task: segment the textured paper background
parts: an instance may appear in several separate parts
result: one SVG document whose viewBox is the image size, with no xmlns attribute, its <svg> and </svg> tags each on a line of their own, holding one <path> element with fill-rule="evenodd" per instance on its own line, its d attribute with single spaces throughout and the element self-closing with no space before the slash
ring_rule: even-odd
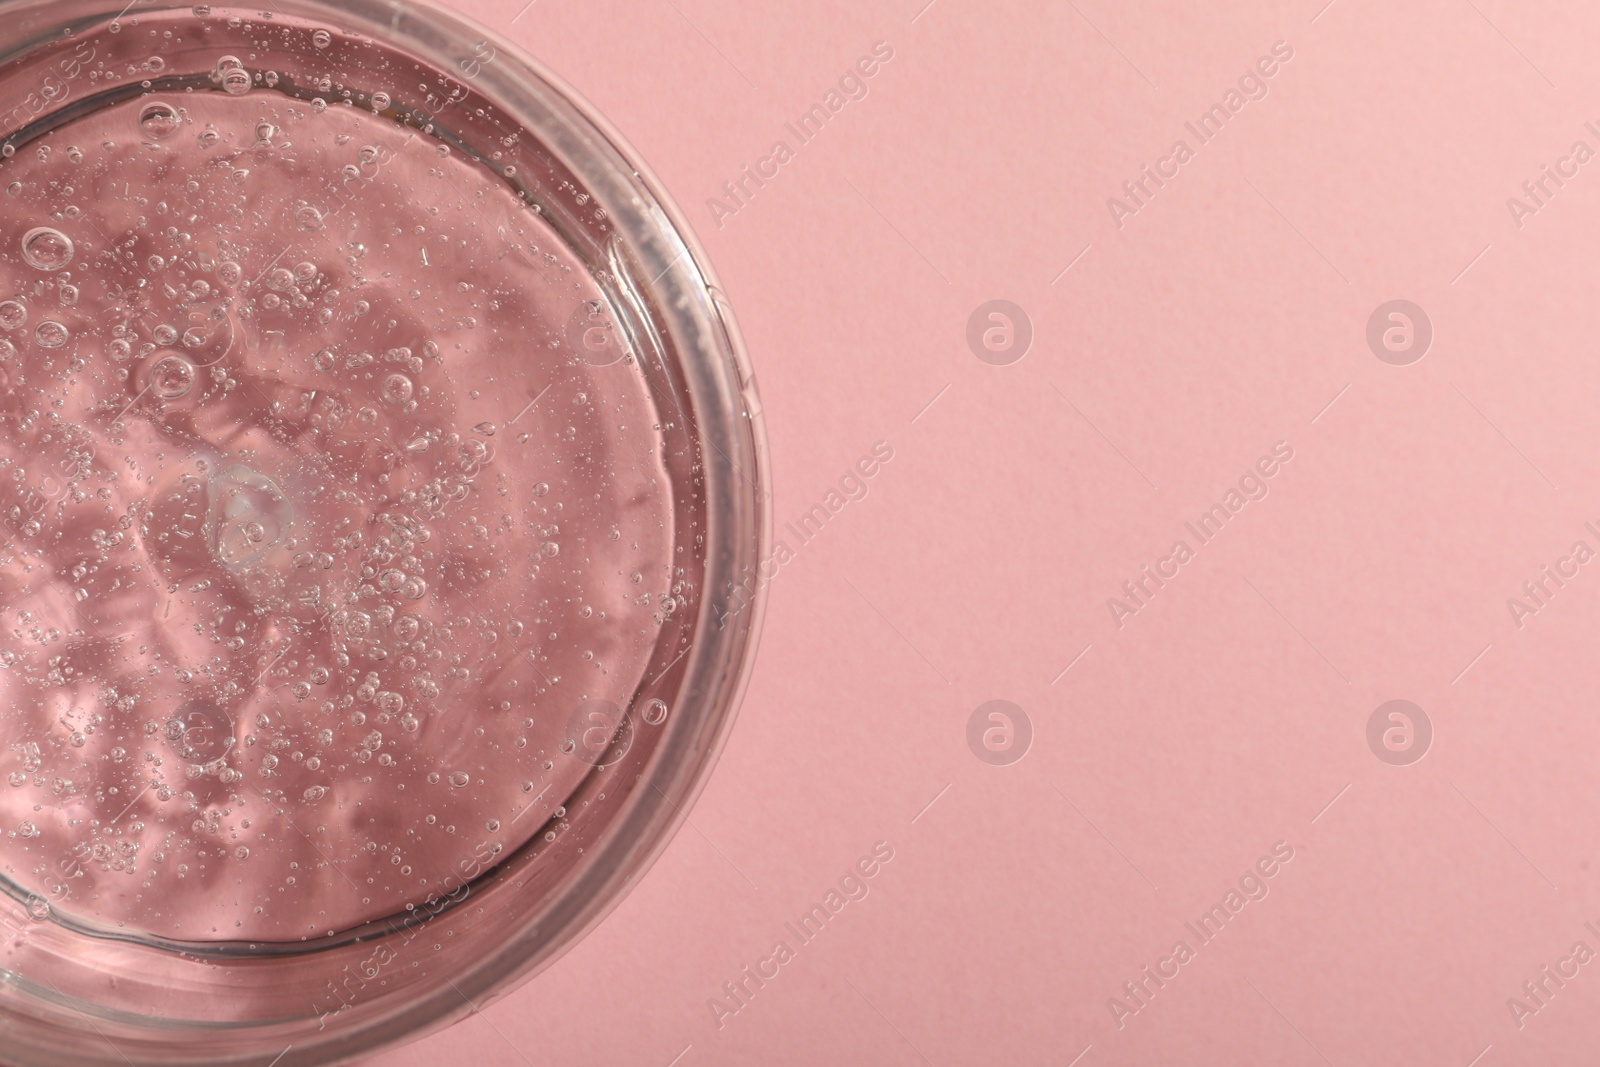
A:
<svg viewBox="0 0 1600 1067">
<path fill-rule="evenodd" d="M 797 555 L 776 574 L 756 673 L 720 769 L 667 854 L 606 923 L 552 968 L 487 1011 L 372 1064 L 1180 1064 L 1580 1065 L 1600 1046 L 1600 960 L 1583 963 L 1600 930 L 1594 635 L 1600 631 L 1600 561 L 1578 563 L 1575 542 L 1600 552 L 1600 475 L 1595 234 L 1600 233 L 1600 161 L 1576 162 L 1575 141 L 1600 152 L 1599 8 L 1580 3 L 1310 1 L 1183 4 L 903 2 L 773 4 L 716 0 L 482 2 L 470 11 L 553 67 L 617 125 L 689 214 L 737 308 L 765 399 L 779 535 Z M 1020 706 L 1034 735 L 1024 759 L 997 767 L 968 747 L 968 718 L 995 698 Z M 992 298 L 1020 306 L 1034 334 L 1022 359 L 995 366 L 968 346 L 968 317 Z M 1368 318 L 1397 298 L 1422 308 L 1434 337 L 1420 361 L 1393 366 L 1367 345 Z M 1390 699 L 1414 701 L 1433 727 L 1424 758 L 1396 766 L 1368 744 L 1368 719 Z M 786 930 L 882 840 L 894 855 L 809 944 Z M 808 144 L 786 130 L 880 41 L 894 53 Z M 1294 453 L 1209 543 L 1186 530 L 1280 441 Z M 1208 944 L 1188 930 L 1280 841 L 1294 853 Z M 894 455 L 806 544 L 787 530 L 882 441 Z M 1188 129 L 1278 43 L 1293 52 L 1206 144 Z M 1183 540 L 1194 554 L 1121 625 L 1106 602 Z M 795 954 L 732 1015 L 708 1006 L 780 941 Z M 794 156 L 739 206 L 722 189 L 783 139 Z M 1194 154 L 1140 204 L 1121 191 L 1182 140 Z M 1158 990 L 1141 968 L 1179 968 Z M 1164 964 L 1181 939 L 1194 958 Z"/>
</svg>

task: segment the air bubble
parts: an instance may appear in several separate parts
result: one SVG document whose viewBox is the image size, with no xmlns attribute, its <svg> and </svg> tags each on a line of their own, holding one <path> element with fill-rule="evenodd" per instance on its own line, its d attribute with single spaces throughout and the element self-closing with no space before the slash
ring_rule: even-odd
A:
<svg viewBox="0 0 1600 1067">
<path fill-rule="evenodd" d="M 252 86 L 252 78 L 248 71 L 238 68 L 226 70 L 222 75 L 221 79 L 223 90 L 232 95 L 241 95 L 248 92 Z"/>
<path fill-rule="evenodd" d="M 153 364 L 150 372 L 149 387 L 156 396 L 167 400 L 176 399 L 186 394 L 193 388 L 196 378 L 195 366 L 184 356 L 174 353 L 162 357 Z"/>
<path fill-rule="evenodd" d="M 62 347 L 70 338 L 70 333 L 67 327 L 60 323 L 52 320 L 46 320 L 37 327 L 34 335 L 36 343 L 42 347 L 52 349 Z"/>
<path fill-rule="evenodd" d="M 139 117 L 139 125 L 144 134 L 156 140 L 165 139 L 177 131 L 182 125 L 182 119 L 178 112 L 172 105 L 162 102 L 155 102 L 147 105 L 141 110 Z"/>
<path fill-rule="evenodd" d="M 52 271 L 61 269 L 71 262 L 74 254 L 74 244 L 65 234 L 51 227 L 36 227 L 30 230 L 22 237 L 21 248 L 23 257 L 28 264 L 38 269 Z"/>
</svg>

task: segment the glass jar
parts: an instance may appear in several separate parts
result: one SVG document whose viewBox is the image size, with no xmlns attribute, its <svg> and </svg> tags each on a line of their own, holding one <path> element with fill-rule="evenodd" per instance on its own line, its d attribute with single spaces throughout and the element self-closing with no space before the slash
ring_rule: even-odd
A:
<svg viewBox="0 0 1600 1067">
<path fill-rule="evenodd" d="M 552 961 L 614 906 L 683 822 L 727 735 L 755 649 L 770 521 L 759 401 L 732 314 L 685 222 L 616 133 L 548 72 L 493 35 L 428 2 L 282 0 L 269 10 L 10 0 L 0 13 L 0 440 L 0 1057 L 10 1064 L 319 1064 L 367 1054 L 480 1009 Z"/>
</svg>

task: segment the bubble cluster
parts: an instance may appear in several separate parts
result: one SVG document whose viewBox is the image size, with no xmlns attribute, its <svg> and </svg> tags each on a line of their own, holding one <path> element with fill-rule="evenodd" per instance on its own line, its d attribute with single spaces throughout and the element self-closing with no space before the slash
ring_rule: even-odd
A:
<svg viewBox="0 0 1600 1067">
<path fill-rule="evenodd" d="M 196 8 L 181 41 L 132 73 L 103 63 L 89 67 L 105 105 L 68 112 L 0 163 L 13 230 L 0 251 L 0 515 L 13 565 L 0 605 L 0 869 L 16 881 L 32 919 L 116 924 L 130 936 L 286 942 L 400 914 L 441 892 L 475 846 L 492 855 L 561 840 L 569 798 L 663 731 L 668 705 L 632 695 L 666 663 L 656 644 L 699 593 L 684 564 L 664 414 L 623 341 L 622 317 L 559 231 L 503 180 L 514 172 L 533 185 L 540 159 L 483 109 L 454 107 L 455 134 L 487 152 L 451 151 L 415 118 L 459 90 L 422 72 L 333 70 L 352 38 Z M 604 334 L 604 360 L 568 332 L 573 321 Z M 549 181 L 573 212 L 594 207 Z M 195 73 L 181 92 L 155 73 Z M 147 33 L 131 17 L 118 29 L 124 41 Z"/>
</svg>

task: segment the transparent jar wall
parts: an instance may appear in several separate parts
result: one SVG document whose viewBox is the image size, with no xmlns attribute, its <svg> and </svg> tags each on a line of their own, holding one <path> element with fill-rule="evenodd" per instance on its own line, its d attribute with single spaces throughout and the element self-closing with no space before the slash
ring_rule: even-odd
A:
<svg viewBox="0 0 1600 1067">
<path fill-rule="evenodd" d="M 116 9 L 73 3 L 0 5 L 0 39 L 16 41 L 0 73 L 0 99 L 20 101 L 10 114 L 7 146 L 24 152 L 56 123 L 146 93 L 217 93 L 217 55 L 238 55 L 255 83 L 248 91 L 302 101 L 344 89 L 319 81 L 329 68 L 350 70 L 350 106 L 372 108 L 374 92 L 389 92 L 380 112 L 496 172 L 585 263 L 610 306 L 570 325 L 577 343 L 593 338 L 637 360 L 661 414 L 662 458 L 673 487 L 674 555 L 682 572 L 675 610 L 663 621 L 647 666 L 620 725 L 602 719 L 583 774 L 565 798 L 549 797 L 526 846 L 495 852 L 499 840 L 463 835 L 448 888 L 386 918 L 300 942 L 161 941 L 41 919 L 37 899 L 17 891 L 0 901 L 0 922 L 10 940 L 0 954 L 0 1017 L 7 1057 L 21 1063 L 253 1061 L 294 1045 L 282 1063 L 311 1063 L 361 1051 L 463 1013 L 547 961 L 605 912 L 662 846 L 700 785 L 730 722 L 761 610 L 756 568 L 765 538 L 765 503 L 752 383 L 725 312 L 681 226 L 614 146 L 615 139 L 567 104 L 562 93 L 497 42 L 429 9 L 355 6 L 328 19 L 316 5 L 291 4 L 271 17 L 212 8 L 209 39 L 193 46 L 158 35 L 194 19 L 188 8 L 132 12 L 111 32 Z M 416 94 L 367 87 L 376 72 L 415 74 Z M 428 56 L 426 65 L 360 32 L 382 34 Z M 126 72 L 110 85 L 88 76 L 100 62 Z M 262 49 L 266 39 L 299 42 L 290 48 Z"/>
</svg>

